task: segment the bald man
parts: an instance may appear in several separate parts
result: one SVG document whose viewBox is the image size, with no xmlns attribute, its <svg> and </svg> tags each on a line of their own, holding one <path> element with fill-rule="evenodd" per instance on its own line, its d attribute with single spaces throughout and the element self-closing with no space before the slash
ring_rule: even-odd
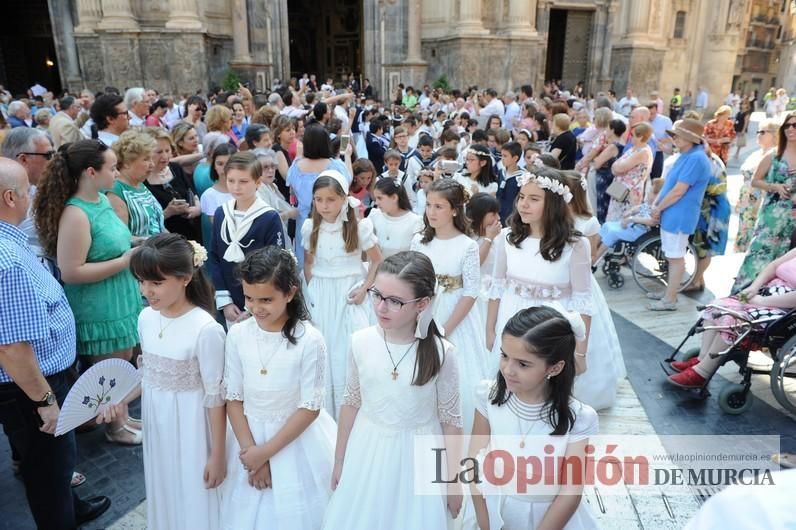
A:
<svg viewBox="0 0 796 530">
<path fill-rule="evenodd" d="M 30 184 L 24 166 L 13 160 L 0 157 L 0 286 L 0 384 L 0 422 L 20 460 L 20 470 L 31 512 L 38 528 L 68 530 L 98 517 L 110 507 L 110 498 L 100 497 L 82 500 L 74 494 L 70 485 L 76 459 L 76 445 L 73 431 L 58 437 L 54 436 L 61 406 L 70 388 L 71 380 L 67 372 L 75 360 L 76 344 L 75 321 L 63 290 L 54 278 L 42 265 L 27 244 L 27 236 L 18 227 L 28 215 Z"/>
<path fill-rule="evenodd" d="M 650 110 L 645 107 L 635 107 L 630 113 L 628 121 L 628 126 L 625 140 L 626 140 L 622 154 L 624 154 L 633 147 L 633 138 L 632 131 L 633 127 L 639 123 L 645 122 L 650 123 Z M 648 143 L 653 153 L 657 153 L 657 143 L 653 134 L 649 139 Z"/>
</svg>

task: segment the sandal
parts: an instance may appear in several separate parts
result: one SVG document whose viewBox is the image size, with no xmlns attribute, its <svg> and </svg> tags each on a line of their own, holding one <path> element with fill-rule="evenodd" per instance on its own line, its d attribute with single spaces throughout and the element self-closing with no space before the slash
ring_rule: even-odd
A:
<svg viewBox="0 0 796 530">
<path fill-rule="evenodd" d="M 74 488 L 78 487 L 84 483 L 86 482 L 86 476 L 81 473 L 77 472 L 73 472 L 71 482 L 71 487 Z"/>
<path fill-rule="evenodd" d="M 143 435 L 142 431 L 136 430 L 129 427 L 125 424 L 118 429 L 113 431 L 109 429 L 105 432 L 105 437 L 108 442 L 123 445 L 139 445 L 142 443 Z"/>
<path fill-rule="evenodd" d="M 771 456 L 771 460 L 782 468 L 788 469 L 792 469 L 796 468 L 796 455 L 788 453 L 777 453 Z"/>
<path fill-rule="evenodd" d="M 661 299 L 647 304 L 647 309 L 651 311 L 677 311 L 677 302 L 671 302 Z"/>
</svg>

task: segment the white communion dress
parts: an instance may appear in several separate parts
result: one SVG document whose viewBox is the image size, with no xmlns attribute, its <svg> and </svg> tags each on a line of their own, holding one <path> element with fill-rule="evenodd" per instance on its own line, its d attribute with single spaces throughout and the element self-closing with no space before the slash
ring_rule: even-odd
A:
<svg viewBox="0 0 796 530">
<path fill-rule="evenodd" d="M 275 436 L 298 409 L 320 410 L 320 414 L 304 432 L 270 459 L 270 465 L 273 488 L 258 490 L 248 484 L 248 476 L 239 459 L 240 448 L 234 435 L 228 436 L 228 474 L 225 485 L 221 521 L 225 530 L 318 530 L 331 492 L 330 485 L 337 425 L 323 408 L 325 389 L 325 344 L 320 332 L 308 323 L 299 323 L 296 333 L 297 345 L 290 344 L 281 332 L 269 332 L 261 329 L 253 317 L 231 328 L 227 339 L 226 380 L 226 397 L 228 401 L 242 401 L 245 415 L 255 442 L 259 446 Z"/>
<path fill-rule="evenodd" d="M 453 331 L 446 333 L 446 338 L 456 347 L 458 360 L 460 389 L 464 432 L 469 433 L 472 427 L 474 412 L 473 392 L 477 383 L 487 377 L 487 368 L 488 352 L 485 346 L 485 318 L 477 301 L 481 291 L 481 276 L 478 243 L 463 233 L 449 239 L 434 238 L 428 243 L 421 243 L 422 235 L 418 234 L 413 240 L 412 249 L 428 256 L 432 262 L 437 276 L 437 291 L 433 302 L 435 323 L 441 328 L 450 317 L 459 301 L 464 297 L 472 297 L 476 303 Z"/>
<path fill-rule="evenodd" d="M 151 308 L 146 308 L 140 313 L 138 328 L 143 357 L 142 416 L 145 431 L 143 446 L 148 528 L 152 530 L 212 530 L 220 528 L 220 489 L 205 489 L 203 475 L 211 450 L 211 434 L 206 409 L 224 405 L 223 379 L 224 371 L 224 330 L 209 313 L 197 307 L 174 319 L 165 317 Z"/>
<path fill-rule="evenodd" d="M 372 222 L 366 218 L 358 221 L 359 248 L 352 252 L 346 252 L 343 237 L 343 222 L 330 223 L 322 221 L 314 254 L 311 279 L 306 288 L 307 300 L 312 320 L 325 339 L 327 350 L 326 392 L 325 407 L 334 418 L 338 418 L 345 382 L 346 358 L 352 333 L 369 326 L 370 308 L 369 297 L 360 305 L 348 303 L 348 295 L 354 289 L 362 285 L 367 275 L 361 257 L 363 253 L 377 244 Z M 301 229 L 303 246 L 309 251 L 313 222 L 311 218 L 305 221 Z"/>
<path fill-rule="evenodd" d="M 570 409 L 575 413 L 575 421 L 567 434 L 552 436 L 553 426 L 548 422 L 545 404 L 526 404 L 510 392 L 507 402 L 502 405 L 491 404 L 489 395 L 495 381 L 482 381 L 476 389 L 476 405 L 479 412 L 489 422 L 490 434 L 490 444 L 488 450 L 504 450 L 517 457 L 542 456 L 534 453 L 547 444 L 555 448 L 553 453 L 544 453 L 545 458 L 550 457 L 556 461 L 566 455 L 568 445 L 585 440 L 598 434 L 598 417 L 594 409 L 573 399 L 570 403 Z M 555 497 L 555 493 L 547 490 L 543 496 L 530 491 L 525 495 L 518 495 L 511 482 L 503 488 L 489 490 L 484 496 L 489 516 L 490 528 L 506 530 L 532 530 L 538 527 Z M 585 502 L 581 502 L 562 530 L 592 530 L 600 528 Z M 464 518 L 466 530 L 478 530 L 470 504 Z M 520 446 L 517 442 L 517 437 L 522 437 L 523 442 L 527 439 L 529 443 Z"/>
<path fill-rule="evenodd" d="M 417 351 L 417 341 L 413 345 L 385 343 L 382 329 L 376 325 L 353 334 L 345 396 L 345 404 L 358 409 L 346 448 L 340 481 L 329 503 L 323 525 L 323 530 L 447 530 L 449 520 L 443 486 L 438 495 L 417 495 L 414 489 L 415 436 L 420 435 L 442 435 L 442 423 L 461 428 L 461 415 L 458 391 L 457 357 L 453 346 L 445 340 L 438 343 L 442 362 L 440 371 L 432 380 L 421 386 L 412 385 Z M 398 367 L 390 361 L 388 346 Z M 405 352 L 403 361 L 397 361 Z"/>
<path fill-rule="evenodd" d="M 626 372 L 621 347 L 609 307 L 602 291 L 595 277 L 591 274 L 591 289 L 593 304 L 593 310 L 589 334 L 589 345 L 587 353 L 587 370 L 576 378 L 573 394 L 578 400 L 597 410 L 601 410 L 612 406 L 615 401 L 618 382 L 626 376 Z M 599 223 L 595 217 L 587 218 L 575 217 L 575 228 L 588 238 L 599 233 Z"/>
<path fill-rule="evenodd" d="M 399 252 L 409 250 L 414 235 L 423 230 L 424 226 L 422 217 L 410 211 L 406 212 L 402 215 L 395 217 L 388 216 L 384 212 L 377 208 L 373 208 L 368 217 L 372 222 L 374 226 L 375 233 L 378 238 L 380 248 L 382 252 L 382 256 L 386 258 Z"/>
</svg>

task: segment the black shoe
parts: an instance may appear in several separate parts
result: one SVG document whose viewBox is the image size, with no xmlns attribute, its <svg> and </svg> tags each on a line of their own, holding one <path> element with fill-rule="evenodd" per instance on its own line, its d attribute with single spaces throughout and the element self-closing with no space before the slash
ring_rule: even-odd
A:
<svg viewBox="0 0 796 530">
<path fill-rule="evenodd" d="M 111 500 L 105 496 L 98 496 L 85 500 L 81 500 L 76 510 L 75 517 L 77 525 L 79 526 L 95 519 L 99 517 L 111 507 Z"/>
</svg>

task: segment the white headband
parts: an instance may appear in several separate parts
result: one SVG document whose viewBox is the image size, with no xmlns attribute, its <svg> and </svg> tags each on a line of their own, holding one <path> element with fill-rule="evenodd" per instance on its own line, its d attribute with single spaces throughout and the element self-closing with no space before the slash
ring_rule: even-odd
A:
<svg viewBox="0 0 796 530">
<path fill-rule="evenodd" d="M 318 175 L 318 178 L 326 176 L 335 180 L 340 186 L 346 196 L 346 199 L 336 220 L 338 223 L 346 221 L 349 207 L 352 208 L 356 208 L 362 203 L 356 198 L 348 195 L 349 191 L 349 184 L 346 178 L 339 171 L 333 170 L 325 170 Z"/>
<path fill-rule="evenodd" d="M 517 177 L 516 179 L 520 187 L 532 182 L 541 188 L 546 189 L 563 197 L 565 203 L 569 203 L 573 197 L 570 188 L 560 182 L 549 177 L 537 175 L 526 171 L 525 173 Z"/>
</svg>

